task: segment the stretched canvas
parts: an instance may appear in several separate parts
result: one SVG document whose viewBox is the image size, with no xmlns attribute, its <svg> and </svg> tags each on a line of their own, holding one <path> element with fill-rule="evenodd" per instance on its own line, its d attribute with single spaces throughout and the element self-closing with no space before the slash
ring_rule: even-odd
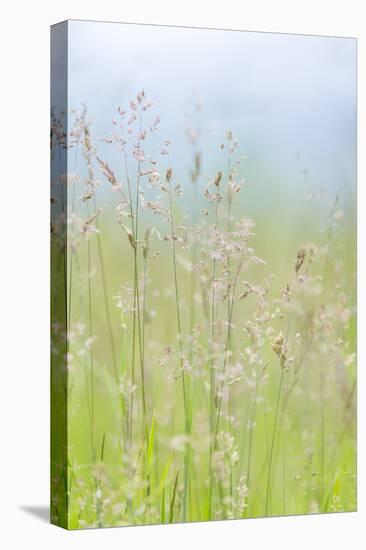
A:
<svg viewBox="0 0 366 550">
<path fill-rule="evenodd" d="M 52 26 L 51 161 L 51 390 L 51 522 L 69 529 L 156 524 L 352 511 L 356 508 L 356 39 L 83 21 L 74 20 Z"/>
</svg>

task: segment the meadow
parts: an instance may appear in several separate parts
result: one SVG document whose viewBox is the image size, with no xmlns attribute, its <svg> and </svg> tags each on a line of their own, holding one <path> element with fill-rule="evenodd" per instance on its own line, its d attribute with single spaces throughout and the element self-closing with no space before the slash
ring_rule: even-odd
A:
<svg viewBox="0 0 366 550">
<path fill-rule="evenodd" d="M 52 162 L 57 164 L 66 149 L 69 169 L 54 180 L 53 202 L 67 197 L 52 225 L 52 263 L 54 288 L 52 308 L 53 429 L 60 434 L 56 446 L 63 447 L 62 457 L 53 448 L 51 520 L 71 529 L 216 520 L 356 510 L 356 246 L 354 200 L 340 192 L 323 193 L 320 187 L 300 175 L 294 199 L 286 200 L 287 187 L 280 188 L 269 205 L 265 194 L 254 198 L 256 181 L 246 181 L 246 160 L 233 127 L 217 138 L 216 146 L 207 150 L 195 122 L 201 107 L 194 104 L 186 130 L 191 152 L 184 175 L 171 164 L 174 136 L 161 135 L 159 108 L 142 89 L 128 104 L 117 107 L 108 135 L 101 137 L 93 132 L 92 115 L 85 107 L 70 114 L 67 135 L 55 113 L 52 128 Z M 64 324 L 57 317 L 61 308 Z"/>
</svg>

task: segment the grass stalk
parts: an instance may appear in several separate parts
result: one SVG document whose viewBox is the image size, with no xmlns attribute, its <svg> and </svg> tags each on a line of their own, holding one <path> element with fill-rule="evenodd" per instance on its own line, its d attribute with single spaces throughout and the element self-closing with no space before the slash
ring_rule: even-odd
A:
<svg viewBox="0 0 366 550">
<path fill-rule="evenodd" d="M 209 481 L 208 504 L 208 519 L 211 519 L 212 513 L 213 487 L 213 479 L 212 464 L 214 448 L 216 443 L 215 422 L 216 392 L 215 359 L 212 354 L 210 365 L 210 439 L 209 462 Z M 216 241 L 217 237 L 216 234 L 218 226 L 218 210 L 219 202 L 218 197 L 215 204 L 214 225 L 214 237 L 215 241 L 214 250 L 214 255 L 212 265 L 212 282 L 211 305 L 211 353 L 214 354 L 213 346 L 215 341 L 216 323 L 215 315 L 216 311 Z"/>
<path fill-rule="evenodd" d="M 282 393 L 285 369 L 281 366 L 281 371 L 276 402 L 275 413 L 273 425 L 271 441 L 269 458 L 268 463 L 268 468 L 266 489 L 265 510 L 265 516 L 267 516 L 269 511 L 270 505 L 271 476 L 272 472 L 272 464 L 274 453 L 277 431 L 277 426 L 279 413 L 279 409 Z"/>
<path fill-rule="evenodd" d="M 190 424 L 188 411 L 187 396 L 186 391 L 187 391 L 185 378 L 182 339 L 180 304 L 176 256 L 176 240 L 175 225 L 173 211 L 173 203 L 172 196 L 173 192 L 171 179 L 171 174 L 168 170 L 167 177 L 169 185 L 169 200 L 170 220 L 172 244 L 172 254 L 174 281 L 175 295 L 176 311 L 178 335 L 178 341 L 180 361 L 180 366 L 182 385 L 183 407 L 185 430 L 186 437 L 189 437 L 190 433 Z M 188 475 L 189 471 L 189 449 L 190 445 L 189 441 L 185 443 L 184 464 L 184 481 L 183 504 L 183 521 L 186 521 L 187 511 L 187 500 L 189 479 Z"/>
<path fill-rule="evenodd" d="M 254 425 L 256 418 L 257 399 L 258 381 L 257 373 L 256 372 L 255 381 L 255 385 L 250 417 L 249 437 L 248 446 L 248 454 L 246 476 L 246 483 L 248 491 L 249 499 L 250 497 L 250 492 L 252 456 L 253 449 L 254 429 Z M 246 511 L 248 514 L 248 507 Z"/>
</svg>

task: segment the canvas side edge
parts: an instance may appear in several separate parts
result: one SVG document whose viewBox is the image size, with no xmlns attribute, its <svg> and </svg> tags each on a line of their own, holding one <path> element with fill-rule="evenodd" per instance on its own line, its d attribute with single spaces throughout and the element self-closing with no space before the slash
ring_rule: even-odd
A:
<svg viewBox="0 0 366 550">
<path fill-rule="evenodd" d="M 68 402 L 68 379 L 67 358 L 68 354 L 67 291 L 67 187 L 66 183 L 67 167 L 67 141 L 68 131 L 67 127 L 68 113 L 67 99 L 68 81 L 68 21 L 51 27 L 51 108 L 50 118 L 51 134 L 50 148 L 51 180 L 50 184 L 51 220 L 50 254 L 51 260 L 51 361 L 50 385 L 51 391 L 50 412 L 51 439 L 50 519 L 50 523 L 68 529 L 68 493 L 69 489 L 68 470 L 68 436 L 67 432 L 68 420 L 67 406 Z"/>
</svg>

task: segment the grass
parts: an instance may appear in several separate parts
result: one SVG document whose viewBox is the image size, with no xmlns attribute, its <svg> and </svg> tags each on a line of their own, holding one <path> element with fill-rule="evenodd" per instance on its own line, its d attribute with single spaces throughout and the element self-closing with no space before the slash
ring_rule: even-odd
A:
<svg viewBox="0 0 366 550">
<path fill-rule="evenodd" d="M 198 139 L 193 142 L 192 165 L 184 181 L 178 180 L 169 161 L 172 145 L 168 139 L 156 155 L 160 123 L 143 91 L 126 108 L 117 110 L 118 122 L 111 137 L 95 139 L 86 110 L 75 116 L 68 144 L 78 176 L 69 177 L 68 226 L 54 218 L 52 246 L 53 288 L 53 427 L 58 438 L 52 452 L 53 472 L 52 521 L 71 528 L 180 522 L 356 510 L 355 389 L 355 237 L 350 207 L 331 196 L 321 212 L 313 210 L 313 203 L 299 195 L 297 207 L 304 213 L 288 227 L 280 215 L 286 204 L 273 204 L 252 221 L 238 143 L 230 129 L 215 150 L 206 151 Z M 116 167 L 109 160 L 109 147 L 118 147 L 120 162 Z M 67 261 L 58 261 L 67 230 Z M 64 312 L 68 320 L 67 351 L 61 321 Z M 54 140 L 54 162 L 58 162 L 62 140 Z M 56 410 L 67 406 L 67 416 L 56 422 Z M 210 165 L 221 165 L 221 169 L 210 174 Z M 60 215 L 65 216 L 66 208 L 63 200 Z"/>
</svg>

